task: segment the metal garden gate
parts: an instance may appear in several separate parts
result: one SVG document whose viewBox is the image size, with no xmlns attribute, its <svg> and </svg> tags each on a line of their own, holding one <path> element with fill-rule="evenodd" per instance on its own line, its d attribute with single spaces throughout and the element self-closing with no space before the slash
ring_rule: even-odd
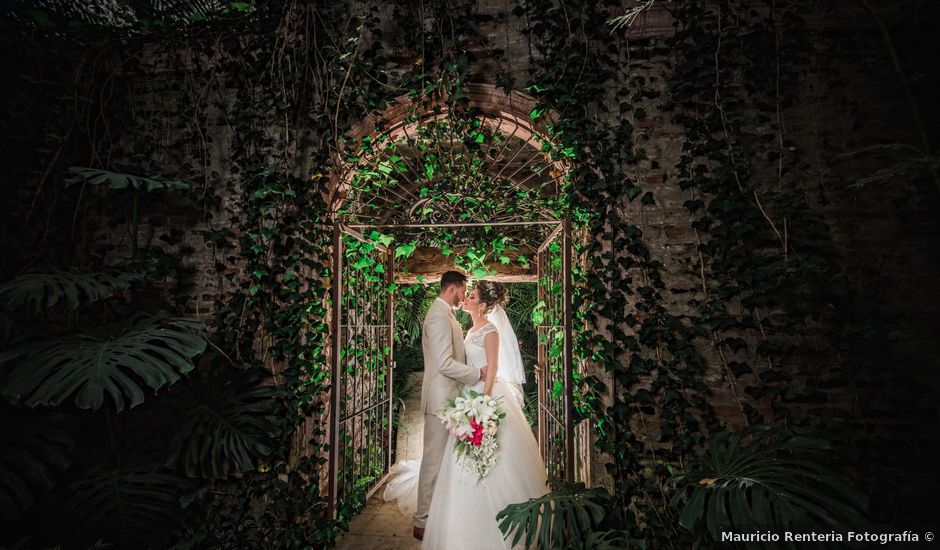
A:
<svg viewBox="0 0 940 550">
<path fill-rule="evenodd" d="M 332 382 L 330 420 L 329 496 L 332 516 L 342 508 L 356 504 L 359 499 L 366 499 L 385 481 L 391 465 L 393 413 L 392 389 L 393 375 L 393 296 L 389 289 L 393 274 L 393 252 L 387 247 L 371 241 L 342 223 L 336 223 L 333 230 L 332 331 Z"/>
<path fill-rule="evenodd" d="M 570 223 L 566 217 L 555 229 L 538 249 L 537 260 L 537 282 L 541 321 L 537 323 L 538 347 L 538 438 L 540 449 L 549 477 L 574 482 L 574 451 L 572 345 L 571 339 L 572 319 L 572 287 L 571 234 Z"/>
</svg>

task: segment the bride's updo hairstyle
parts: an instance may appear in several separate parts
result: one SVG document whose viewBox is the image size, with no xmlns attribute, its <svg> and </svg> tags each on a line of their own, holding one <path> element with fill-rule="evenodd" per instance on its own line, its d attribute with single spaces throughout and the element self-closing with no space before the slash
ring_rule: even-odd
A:
<svg viewBox="0 0 940 550">
<path fill-rule="evenodd" d="M 480 313 L 484 315 L 492 311 L 495 307 L 505 305 L 508 301 L 508 288 L 503 284 L 495 281 L 485 280 L 481 280 L 476 283 L 476 288 L 479 292 L 479 299 L 485 306 L 485 310 Z"/>
</svg>

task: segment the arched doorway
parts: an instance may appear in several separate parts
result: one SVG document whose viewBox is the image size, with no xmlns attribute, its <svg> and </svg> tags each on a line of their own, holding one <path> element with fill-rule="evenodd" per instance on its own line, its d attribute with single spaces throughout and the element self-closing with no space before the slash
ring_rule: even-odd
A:
<svg viewBox="0 0 940 550">
<path fill-rule="evenodd" d="M 538 111 L 533 100 L 517 93 L 506 94 L 490 86 L 476 85 L 462 88 L 463 101 L 446 98 L 399 101 L 381 120 L 364 122 L 353 131 L 332 183 L 330 198 L 334 215 L 332 305 L 332 374 L 329 493 L 334 512 L 352 499 L 365 498 L 381 485 L 392 463 L 395 298 L 410 287 L 435 281 L 447 269 L 460 268 L 476 278 L 488 277 L 509 282 L 530 282 L 538 286 L 538 302 L 533 316 L 538 338 L 537 393 L 538 438 L 550 477 L 573 481 L 575 448 L 572 420 L 572 266 L 568 165 L 573 154 L 553 143 L 548 118 Z"/>
</svg>

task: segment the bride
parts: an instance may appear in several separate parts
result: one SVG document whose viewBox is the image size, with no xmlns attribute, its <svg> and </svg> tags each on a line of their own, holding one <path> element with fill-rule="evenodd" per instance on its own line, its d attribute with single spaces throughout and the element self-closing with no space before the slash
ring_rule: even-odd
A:
<svg viewBox="0 0 940 550">
<path fill-rule="evenodd" d="M 478 484 L 476 475 L 464 469 L 454 451 L 454 436 L 449 437 L 431 501 L 431 507 L 421 547 L 428 550 L 461 549 L 499 550 L 513 548 L 498 528 L 496 514 L 510 504 L 523 502 L 547 494 L 546 471 L 536 441 L 522 411 L 524 371 L 517 340 L 503 306 L 507 299 L 507 287 L 495 281 L 480 280 L 463 302 L 463 309 L 470 314 L 473 324 L 465 337 L 467 365 L 479 368 L 488 365 L 486 379 L 462 389 L 473 389 L 498 398 L 506 415 L 500 422 L 497 434 L 499 453 L 496 464 L 487 477 Z M 400 475 L 386 489 L 385 500 L 408 501 L 416 491 L 416 476 Z"/>
</svg>

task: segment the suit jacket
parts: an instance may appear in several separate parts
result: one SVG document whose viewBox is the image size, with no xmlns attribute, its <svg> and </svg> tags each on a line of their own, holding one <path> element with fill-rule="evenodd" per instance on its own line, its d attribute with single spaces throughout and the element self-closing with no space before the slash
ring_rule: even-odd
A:
<svg viewBox="0 0 940 550">
<path fill-rule="evenodd" d="M 454 398 L 459 394 L 460 384 L 471 385 L 479 380 L 480 369 L 465 365 L 466 360 L 463 331 L 455 317 L 452 309 L 442 299 L 437 299 L 431 305 L 423 324 L 422 345 L 424 360 L 424 372 L 422 389 L 421 410 L 426 414 L 435 414 L 447 400 Z"/>
</svg>

